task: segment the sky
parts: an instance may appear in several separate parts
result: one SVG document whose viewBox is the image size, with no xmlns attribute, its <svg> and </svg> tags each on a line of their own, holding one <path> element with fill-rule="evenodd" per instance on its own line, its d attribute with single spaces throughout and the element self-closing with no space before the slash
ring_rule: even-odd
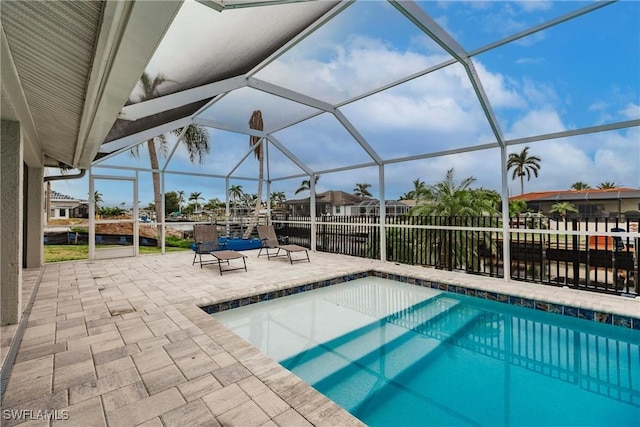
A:
<svg viewBox="0 0 640 427">
<path fill-rule="evenodd" d="M 621 1 L 472 58 L 504 138 L 509 140 L 640 118 L 640 1 Z M 385 1 L 358 1 L 254 76 L 330 103 L 340 103 L 450 59 L 449 55 Z M 496 142 L 463 66 L 454 64 L 339 108 L 381 159 L 388 160 Z M 290 121 L 304 118 L 317 111 L 247 87 L 228 95 L 202 114 L 204 118 L 245 126 L 253 110 L 262 110 L 266 130 L 315 172 L 373 162 L 371 158 L 334 116 L 325 113 L 274 133 Z M 567 189 L 579 180 L 593 186 L 611 181 L 620 186 L 640 188 L 640 127 L 510 146 L 507 153 L 519 152 L 528 145 L 530 154 L 542 158 L 538 177 L 525 182 L 524 192 Z M 473 1 L 433 1 L 417 3 L 468 52 L 590 4 L 576 1 Z M 216 37 L 216 23 L 225 16 L 194 2 L 186 2 L 146 70 L 152 75 L 162 72 L 167 78 L 181 81 L 208 64 L 202 49 Z M 458 181 L 473 175 L 476 186 L 501 191 L 500 151 L 492 149 L 385 165 L 385 199 L 396 199 L 413 188 L 412 180 L 419 179 L 430 185 L 442 180 L 447 170 L 453 167 Z M 248 136 L 209 128 L 211 151 L 202 164 L 190 164 L 186 151 L 179 146 L 166 170 L 225 176 L 233 171 L 229 185 L 240 185 L 247 193 L 256 193 L 257 183 L 237 177 L 257 178 L 257 161 L 248 152 Z M 304 197 L 309 193 L 293 194 L 303 181 L 302 170 L 271 145 L 268 149 L 271 192 L 284 192 L 288 199 Z M 379 197 L 379 167 L 369 167 L 320 175 L 316 191 L 339 190 L 352 193 L 357 183 L 368 183 L 374 197 Z M 203 199 L 225 198 L 225 180 L 167 173 L 165 191 L 200 192 Z M 132 204 L 133 186 L 99 179 L 99 188 L 106 205 Z M 80 198 L 88 198 L 87 178 L 81 180 L 53 182 L 54 190 Z M 138 160 L 126 152 L 104 164 L 149 167 L 143 145 Z M 150 173 L 139 173 L 139 201 L 143 207 L 153 200 Z M 93 174 L 133 175 L 116 169 L 94 168 Z M 520 182 L 509 178 L 509 195 L 520 194 Z M 169 136 L 169 151 L 176 138 Z"/>
</svg>

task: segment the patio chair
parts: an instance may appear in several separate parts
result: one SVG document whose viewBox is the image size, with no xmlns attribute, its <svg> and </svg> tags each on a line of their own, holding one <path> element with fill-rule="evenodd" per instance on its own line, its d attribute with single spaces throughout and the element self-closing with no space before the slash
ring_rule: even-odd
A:
<svg viewBox="0 0 640 427">
<path fill-rule="evenodd" d="M 220 246 L 219 238 L 216 225 L 212 224 L 199 224 L 194 226 L 195 254 L 191 265 L 194 265 L 199 256 L 200 267 L 207 264 L 217 264 L 221 275 L 223 272 L 243 269 L 247 271 L 245 258 L 248 258 L 241 253 L 231 250 L 226 250 L 225 245 Z M 229 261 L 235 259 L 241 258 L 243 262 L 243 267 L 231 268 L 222 269 L 222 263 L 225 262 L 230 265 Z M 208 261 L 202 261 L 202 254 L 208 254 L 213 256 L 214 260 Z"/>
<path fill-rule="evenodd" d="M 258 234 L 262 245 L 258 254 L 259 258 L 262 254 L 263 249 L 269 259 L 280 256 L 287 256 L 291 264 L 295 261 L 301 261 L 306 260 L 310 262 L 307 248 L 298 245 L 286 244 L 281 244 L 276 235 L 273 225 L 258 225 L 257 228 Z M 296 252 L 305 252 L 305 258 L 292 259 L 291 253 L 295 253 Z M 269 251 L 277 249 L 275 254 Z M 281 254 L 279 253 L 283 250 L 285 253 Z"/>
</svg>

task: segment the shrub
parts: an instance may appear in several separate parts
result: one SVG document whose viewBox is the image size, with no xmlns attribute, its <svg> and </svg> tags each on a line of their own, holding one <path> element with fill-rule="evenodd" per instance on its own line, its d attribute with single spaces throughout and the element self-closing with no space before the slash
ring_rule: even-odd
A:
<svg viewBox="0 0 640 427">
<path fill-rule="evenodd" d="M 193 242 L 189 240 L 181 239 L 177 237 L 173 236 L 169 236 L 165 238 L 165 242 L 166 246 L 171 247 L 177 247 L 181 248 L 190 249 Z"/>
</svg>

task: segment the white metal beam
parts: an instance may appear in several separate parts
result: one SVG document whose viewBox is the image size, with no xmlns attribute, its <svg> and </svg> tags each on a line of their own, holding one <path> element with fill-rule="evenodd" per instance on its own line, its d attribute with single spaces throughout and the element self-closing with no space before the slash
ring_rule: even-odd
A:
<svg viewBox="0 0 640 427">
<path fill-rule="evenodd" d="M 174 130 L 181 127 L 191 124 L 191 119 L 188 117 L 171 122 L 143 131 L 118 139 L 109 142 L 102 145 L 99 151 L 103 153 L 108 153 L 135 145 L 139 143 Z"/>
<path fill-rule="evenodd" d="M 184 135 L 185 135 L 188 129 L 188 126 L 184 126 L 177 139 L 173 148 L 167 157 L 164 167 L 161 170 L 164 172 L 167 168 L 176 151 L 178 147 L 184 139 Z"/>
<path fill-rule="evenodd" d="M 247 77 L 250 77 L 254 75 L 288 51 L 325 24 L 339 14 L 356 0 L 344 0 L 322 16 L 315 22 L 304 29 L 283 46 L 278 49 L 271 55 L 247 73 Z"/>
<path fill-rule="evenodd" d="M 492 43 L 469 52 L 470 57 L 477 55 L 528 36 L 535 33 L 549 28 L 601 8 L 617 2 L 619 0 L 613 0 L 611 1 L 597 1 L 584 7 L 551 20 L 535 26 Z"/>
<path fill-rule="evenodd" d="M 496 117 L 472 61 L 470 60 L 468 52 L 419 6 L 413 1 L 391 1 L 389 2 L 416 26 L 456 59 L 463 65 L 471 83 L 478 100 L 495 137 L 500 146 L 504 146 L 504 138 Z"/>
<path fill-rule="evenodd" d="M 313 172 L 309 167 L 291 152 L 283 145 L 272 135 L 268 135 L 267 139 L 268 138 L 272 145 L 276 148 L 281 152 L 302 170 L 308 175 L 311 175 Z"/>
<path fill-rule="evenodd" d="M 487 96 L 479 76 L 471 59 L 467 58 L 463 64 L 482 109 L 496 139 L 500 146 L 504 146 L 504 137 L 490 102 Z"/>
<path fill-rule="evenodd" d="M 267 137 L 267 133 L 263 131 L 252 129 L 247 125 L 243 126 L 232 126 L 226 123 L 216 121 L 199 117 L 193 118 L 193 123 L 204 126 L 221 130 L 247 135 L 262 137 L 262 138 Z"/>
<path fill-rule="evenodd" d="M 294 3 L 309 1 L 316 1 L 314 0 L 267 0 L 245 1 L 221 0 L 196 0 L 197 2 L 221 13 L 224 10 L 229 10 L 243 8 L 247 8 Z"/>
<path fill-rule="evenodd" d="M 145 101 L 125 106 L 121 109 L 118 118 L 125 120 L 135 121 L 141 118 L 210 98 L 214 97 L 220 94 L 244 87 L 246 84 L 246 80 L 244 76 L 239 76 L 197 87 L 166 95 Z"/>
<path fill-rule="evenodd" d="M 389 1 L 395 8 L 422 31 L 425 33 L 447 52 L 462 63 L 469 55 L 462 46 L 454 39 L 432 18 L 418 5 L 413 1 Z"/>
<path fill-rule="evenodd" d="M 315 174 L 319 175 L 323 174 L 334 173 L 349 170 L 362 169 L 360 168 L 373 167 L 378 165 L 378 164 L 374 162 L 369 162 L 371 163 L 366 163 L 346 166 L 333 168 L 330 169 L 320 170 L 315 171 Z"/>
<path fill-rule="evenodd" d="M 332 112 L 336 109 L 333 105 L 309 96 L 300 93 L 274 84 L 251 77 L 247 79 L 247 85 L 257 90 L 277 96 L 286 99 L 321 110 L 328 112 Z"/>
<path fill-rule="evenodd" d="M 441 69 L 458 62 L 456 59 L 450 59 L 441 63 L 428 68 L 380 87 L 356 96 L 354 97 L 336 104 L 336 108 L 339 108 L 378 93 L 415 79 Z"/>
<path fill-rule="evenodd" d="M 197 2 L 214 10 L 218 12 L 222 12 L 223 11 L 225 7 L 224 2 L 223 0 L 196 0 Z"/>
<path fill-rule="evenodd" d="M 340 110 L 336 109 L 333 114 L 338 120 L 345 128 L 354 138 L 374 161 L 376 164 L 381 165 L 383 162 L 381 158 L 377 153 L 368 143 L 365 139 L 358 131 L 348 120 L 342 113 Z"/>
<path fill-rule="evenodd" d="M 129 2 L 105 2 L 105 8 L 91 73 L 88 84 L 85 103 L 80 126 L 73 166 L 85 168 L 89 167 L 116 119 L 118 112 L 127 101 L 130 94 L 181 6 L 183 1 L 175 0 L 168 0 L 160 2 L 137 1 Z"/>
<path fill-rule="evenodd" d="M 584 128 L 572 130 L 539 135 L 535 136 L 520 138 L 506 141 L 504 145 L 508 146 L 553 139 L 589 134 L 627 128 L 640 126 L 640 118 L 632 120 Z"/>
<path fill-rule="evenodd" d="M 246 159 L 249 155 L 253 153 L 256 147 L 256 146 L 251 146 L 246 154 L 237 163 L 231 170 L 227 175 L 227 177 L 230 177 L 233 173 Z M 263 144 L 266 139 L 263 137 L 258 141 L 257 146 L 260 146 Z"/>
</svg>

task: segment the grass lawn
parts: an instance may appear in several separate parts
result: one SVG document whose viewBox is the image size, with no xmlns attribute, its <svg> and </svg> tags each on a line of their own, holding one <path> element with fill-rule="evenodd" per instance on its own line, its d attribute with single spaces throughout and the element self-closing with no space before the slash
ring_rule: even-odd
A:
<svg viewBox="0 0 640 427">
<path fill-rule="evenodd" d="M 44 257 L 46 263 L 76 260 L 87 260 L 89 257 L 89 252 L 88 245 L 44 245 Z M 160 248 L 154 247 L 140 246 L 139 249 L 140 254 L 158 254 L 161 252 Z M 189 251 L 189 249 L 168 246 L 164 248 L 166 252 Z M 97 245 L 97 248 L 103 248 L 108 247 L 103 245 Z"/>
</svg>

